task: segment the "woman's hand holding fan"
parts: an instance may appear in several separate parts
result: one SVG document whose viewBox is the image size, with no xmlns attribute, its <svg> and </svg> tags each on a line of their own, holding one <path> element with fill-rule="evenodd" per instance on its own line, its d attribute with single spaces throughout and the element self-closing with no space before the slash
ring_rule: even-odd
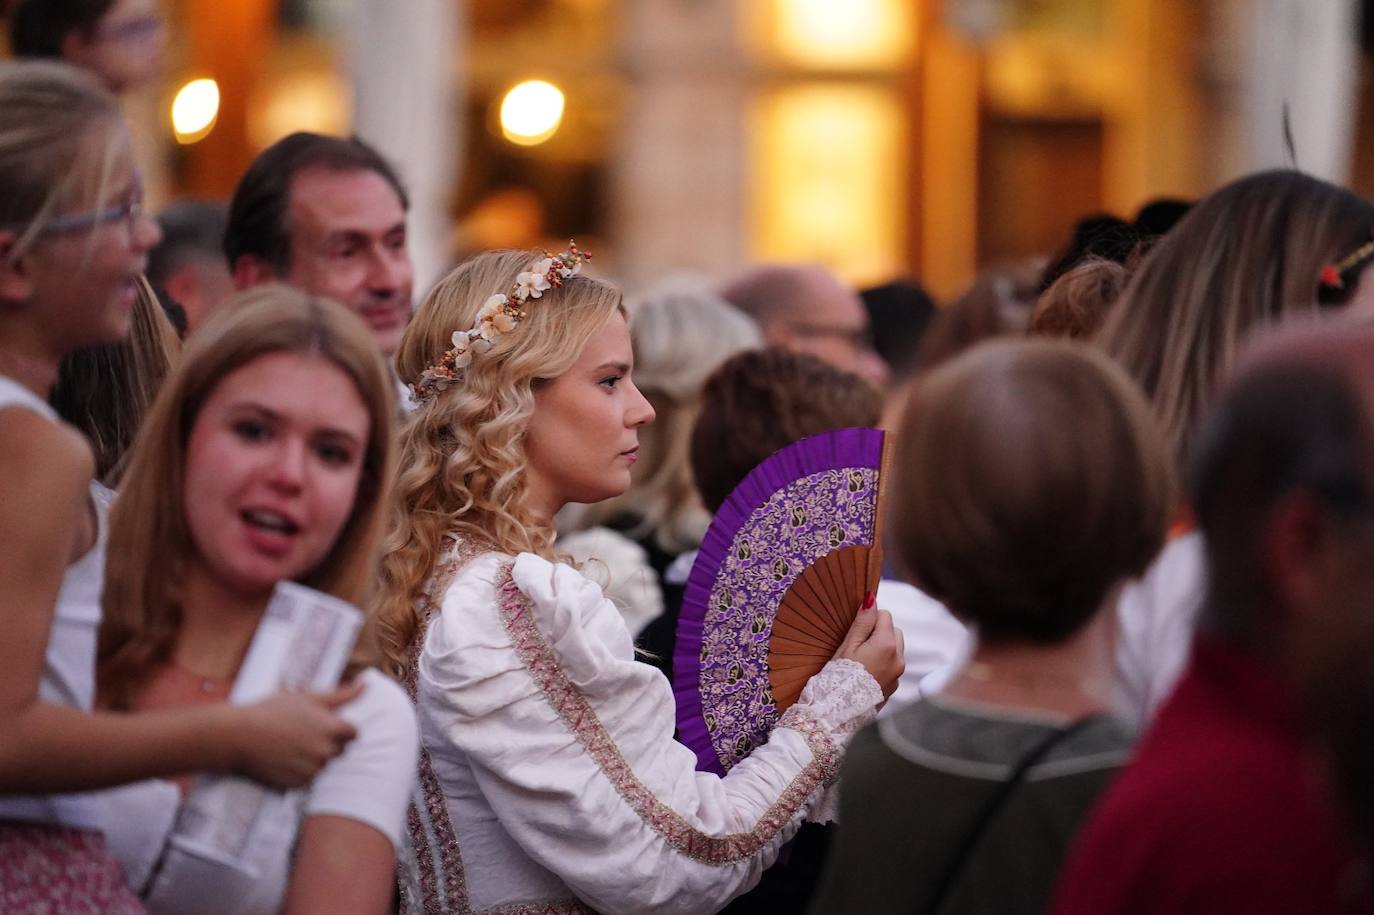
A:
<svg viewBox="0 0 1374 915">
<path fill-rule="evenodd" d="M 851 428 L 815 435 L 783 448 L 754 469 L 723 503 L 704 539 L 685 590 L 674 655 L 674 678 L 680 739 L 697 753 L 699 769 L 723 773 L 765 740 L 781 713 L 795 702 L 809 680 L 836 656 L 860 661 L 890 694 L 901 669 L 901 642 L 887 613 L 860 609 L 871 604 L 881 574 L 881 500 L 886 477 L 884 433 L 879 429 Z"/>
<path fill-rule="evenodd" d="M 895 627 L 890 612 L 865 606 L 859 611 L 843 643 L 833 658 L 853 660 L 863 665 L 878 683 L 885 697 L 891 697 L 905 668 L 904 651 L 904 639 L 901 631 Z"/>
</svg>

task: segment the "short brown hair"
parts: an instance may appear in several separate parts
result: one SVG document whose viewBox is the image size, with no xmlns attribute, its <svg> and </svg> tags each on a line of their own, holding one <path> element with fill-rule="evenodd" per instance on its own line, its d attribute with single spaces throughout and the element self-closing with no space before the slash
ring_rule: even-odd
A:
<svg viewBox="0 0 1374 915">
<path fill-rule="evenodd" d="M 85 37 L 90 37 L 101 20 L 114 5 L 114 0 L 20 0 L 12 6 L 10 32 L 11 51 L 18 58 L 60 58 L 62 54 L 62 43 L 70 33 L 79 32 Z"/>
<path fill-rule="evenodd" d="M 881 414 L 881 396 L 858 376 L 835 368 L 815 357 L 774 348 L 744 352 L 725 362 L 704 384 L 700 412 L 691 436 L 691 464 L 696 485 L 706 508 L 714 513 L 752 469 L 776 451 L 804 437 L 839 428 L 877 425 Z"/>
<path fill-rule="evenodd" d="M 1173 505 L 1170 467 L 1146 400 L 1122 370 L 1099 352 L 1072 341 L 1024 340 L 984 343 L 918 380 L 897 433 L 888 509 L 891 555 L 900 571 L 976 626 L 982 640 L 1054 643 L 1069 637 L 1090 620 L 1115 582 L 1142 571 L 1162 546 Z"/>
</svg>

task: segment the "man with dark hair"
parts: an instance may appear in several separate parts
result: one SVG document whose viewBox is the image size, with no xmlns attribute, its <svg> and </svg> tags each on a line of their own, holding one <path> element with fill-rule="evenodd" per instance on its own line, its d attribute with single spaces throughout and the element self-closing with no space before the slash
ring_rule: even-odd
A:
<svg viewBox="0 0 1374 915">
<path fill-rule="evenodd" d="M 384 354 L 394 354 L 411 314 L 413 269 L 407 248 L 406 219 L 408 200 L 396 172 L 376 151 L 357 138 L 339 138 L 298 131 L 265 149 L 244 173 L 232 197 L 223 247 L 237 289 L 275 280 L 288 282 L 313 294 L 328 296 L 355 311 L 369 324 Z"/>
<path fill-rule="evenodd" d="M 165 308 L 179 307 L 184 320 L 183 335 L 195 330 L 215 307 L 233 293 L 233 283 L 222 256 L 222 244 L 227 218 L 223 203 L 197 200 L 187 200 L 170 204 L 157 215 L 163 240 L 149 254 L 146 275 Z"/>
<path fill-rule="evenodd" d="M 1190 475 L 1191 504 L 1206 545 L 1209 591 L 1188 671 L 1141 742 L 1136 759 L 1116 783 L 1083 831 L 1063 875 L 1056 911 L 1062 915 L 1081 913 L 1333 913 L 1374 911 L 1369 861 L 1360 861 L 1336 807 L 1320 788 L 1312 726 L 1324 720 L 1320 683 L 1349 644 L 1372 644 L 1374 596 L 1374 328 L 1329 324 L 1280 333 L 1253 348 L 1197 440 Z"/>
</svg>

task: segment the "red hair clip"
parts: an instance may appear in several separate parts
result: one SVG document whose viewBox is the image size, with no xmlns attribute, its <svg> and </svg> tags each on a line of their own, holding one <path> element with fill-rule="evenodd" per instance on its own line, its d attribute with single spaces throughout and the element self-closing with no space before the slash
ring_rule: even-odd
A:
<svg viewBox="0 0 1374 915">
<path fill-rule="evenodd" d="M 1319 277 L 1320 285 L 1327 288 L 1343 289 L 1345 285 L 1341 275 L 1352 268 L 1369 259 L 1374 253 L 1374 241 L 1371 240 L 1335 264 L 1328 264 L 1322 268 Z M 1369 233 L 1374 240 L 1374 228 Z"/>
</svg>

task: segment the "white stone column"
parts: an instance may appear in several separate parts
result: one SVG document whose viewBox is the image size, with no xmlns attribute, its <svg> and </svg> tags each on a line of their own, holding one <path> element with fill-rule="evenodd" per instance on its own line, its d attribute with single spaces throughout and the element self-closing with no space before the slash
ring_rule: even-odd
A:
<svg viewBox="0 0 1374 915">
<path fill-rule="evenodd" d="M 1215 5 L 1210 39 L 1221 90 L 1220 103 L 1231 110 L 1221 115 L 1239 126 L 1234 139 L 1242 146 L 1223 156 L 1233 173 L 1217 176 L 1226 180 L 1240 173 L 1291 165 L 1281 123 L 1287 102 L 1299 170 L 1340 184 L 1348 180 L 1353 141 L 1358 73 L 1358 10 L 1355 0 L 1220 0 Z"/>
<path fill-rule="evenodd" d="M 464 0 L 356 0 L 348 18 L 349 73 L 355 92 L 354 132 L 381 152 L 399 169 L 412 203 L 408 222 L 411 255 L 414 263 L 417 298 L 423 295 L 448 267 L 452 220 L 448 207 L 461 156 L 460 101 L 464 90 L 467 29 Z"/>
<path fill-rule="evenodd" d="M 742 189 L 745 167 L 744 117 L 749 88 L 740 44 L 737 0 L 636 0 L 619 6 L 626 19 L 624 55 L 629 95 L 613 162 L 614 232 L 617 274 L 631 290 L 654 280 L 666 270 L 693 269 L 719 275 L 736 267 L 744 249 L 745 213 Z"/>
</svg>

